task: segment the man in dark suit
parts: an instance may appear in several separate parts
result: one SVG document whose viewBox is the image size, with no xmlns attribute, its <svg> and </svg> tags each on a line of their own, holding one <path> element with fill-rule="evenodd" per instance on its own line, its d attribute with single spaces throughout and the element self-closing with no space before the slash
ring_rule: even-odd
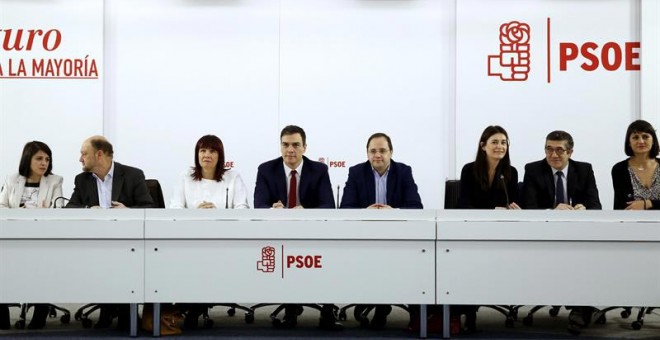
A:
<svg viewBox="0 0 660 340">
<path fill-rule="evenodd" d="M 571 160 L 574 144 L 572 136 L 564 131 L 553 131 L 547 135 L 545 145 L 545 159 L 525 165 L 525 172 L 523 184 L 523 208 L 532 209 L 581 210 L 590 209 L 602 209 L 592 166 L 588 163 Z M 568 331 L 573 334 L 579 334 L 581 329 L 590 323 L 594 308 L 586 306 L 575 306 L 570 308 Z"/>
<path fill-rule="evenodd" d="M 306 149 L 306 135 L 303 129 L 297 126 L 290 125 L 283 128 L 280 135 L 280 143 L 282 156 L 262 164 L 258 167 L 254 197 L 254 208 L 273 208 L 277 209 L 288 208 L 294 209 L 325 208 L 331 209 L 335 208 L 335 204 L 327 166 L 323 163 L 312 161 L 304 156 Z M 336 321 L 333 304 L 322 305 L 320 328 L 331 330 L 340 330 L 344 327 Z M 301 310 L 301 306 L 288 303 L 285 307 L 285 314 L 283 322 L 273 324 L 281 328 L 294 328 L 297 323 L 297 317 Z"/>
<path fill-rule="evenodd" d="M 149 193 L 142 170 L 121 164 L 113 161 L 113 146 L 104 136 L 93 136 L 84 141 L 80 151 L 81 155 L 79 160 L 82 164 L 83 172 L 76 176 L 74 191 L 66 208 L 148 208 L 153 207 L 153 200 Z M 129 326 L 129 305 L 121 304 L 102 304 L 100 308 L 100 317 L 94 328 L 106 328 L 111 326 L 113 317 L 118 314 L 118 327 L 126 330 Z"/>
<path fill-rule="evenodd" d="M 573 151 L 574 142 L 571 135 L 564 131 L 553 131 L 546 137 L 545 153 L 547 158 L 526 165 L 523 183 L 523 207 L 527 209 L 552 209 L 567 210 L 602 209 L 594 174 L 591 164 L 570 159 Z M 558 181 L 563 190 L 556 190 Z"/>
<path fill-rule="evenodd" d="M 354 166 L 349 169 L 349 173 L 341 201 L 340 208 L 354 208 L 383 209 L 400 208 L 423 209 L 423 207 L 416 183 L 413 178 L 411 167 L 405 164 L 396 162 L 391 159 L 393 151 L 392 143 L 390 137 L 383 133 L 375 133 L 369 137 L 366 146 L 368 161 Z M 375 329 L 382 329 L 386 325 L 387 317 L 392 309 L 390 305 L 376 305 L 374 316 L 369 325 Z M 360 319 L 364 311 L 371 306 L 368 305 L 356 305 L 354 312 L 356 319 Z"/>
</svg>

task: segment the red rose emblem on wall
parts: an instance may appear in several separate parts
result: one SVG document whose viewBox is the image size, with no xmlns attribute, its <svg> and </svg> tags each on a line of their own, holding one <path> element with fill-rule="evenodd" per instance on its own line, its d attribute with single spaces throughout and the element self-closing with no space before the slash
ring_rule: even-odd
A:
<svg viewBox="0 0 660 340">
<path fill-rule="evenodd" d="M 500 41 L 500 53 L 496 55 L 488 55 L 488 76 L 499 76 L 502 81 L 522 81 L 527 80 L 530 69 L 530 34 L 531 30 L 529 24 L 514 21 L 500 25 L 499 39 Z"/>
</svg>

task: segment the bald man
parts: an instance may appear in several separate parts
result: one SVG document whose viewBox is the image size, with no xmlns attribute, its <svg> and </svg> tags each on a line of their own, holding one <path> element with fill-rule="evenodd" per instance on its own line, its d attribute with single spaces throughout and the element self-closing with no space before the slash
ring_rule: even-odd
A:
<svg viewBox="0 0 660 340">
<path fill-rule="evenodd" d="M 74 191 L 66 208 L 149 208 L 153 207 L 153 202 L 147 187 L 144 174 L 142 170 L 121 164 L 113 160 L 113 146 L 104 136 L 92 136 L 84 141 L 81 147 L 79 160 L 82 165 L 83 172 L 76 176 Z M 129 305 L 123 304 L 102 304 L 100 310 L 100 316 L 94 328 L 106 328 L 110 327 L 115 316 L 118 316 L 118 329 L 129 329 Z"/>
</svg>

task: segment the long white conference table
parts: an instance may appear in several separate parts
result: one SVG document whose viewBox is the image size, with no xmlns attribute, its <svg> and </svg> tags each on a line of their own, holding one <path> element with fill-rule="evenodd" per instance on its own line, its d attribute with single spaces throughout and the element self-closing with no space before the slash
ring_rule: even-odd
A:
<svg viewBox="0 0 660 340">
<path fill-rule="evenodd" d="M 26 302 L 37 303 L 131 303 L 131 336 L 137 335 L 137 303 L 155 303 L 154 320 L 158 320 L 159 302 L 329 303 L 442 304 L 447 311 L 450 304 L 585 305 L 660 306 L 660 212 L 583 211 L 361 210 L 175 210 L 166 209 L 127 210 L 54 209 L 48 210 L 2 209 L 0 213 L 0 303 Z M 420 337 L 426 337 L 426 319 L 421 317 Z M 445 337 L 449 337 L 448 316 L 445 312 Z M 155 323 L 154 334 L 159 334 L 159 323 Z"/>
</svg>

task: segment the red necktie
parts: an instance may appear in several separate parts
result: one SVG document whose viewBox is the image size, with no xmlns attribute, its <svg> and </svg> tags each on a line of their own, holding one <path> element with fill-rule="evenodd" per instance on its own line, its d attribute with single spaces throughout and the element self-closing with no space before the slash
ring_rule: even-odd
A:
<svg viewBox="0 0 660 340">
<path fill-rule="evenodd" d="M 287 207 L 289 208 L 293 208 L 296 206 L 297 200 L 296 191 L 297 185 L 296 174 L 297 174 L 296 170 L 292 170 L 290 174 L 291 174 L 289 190 Z"/>
</svg>

